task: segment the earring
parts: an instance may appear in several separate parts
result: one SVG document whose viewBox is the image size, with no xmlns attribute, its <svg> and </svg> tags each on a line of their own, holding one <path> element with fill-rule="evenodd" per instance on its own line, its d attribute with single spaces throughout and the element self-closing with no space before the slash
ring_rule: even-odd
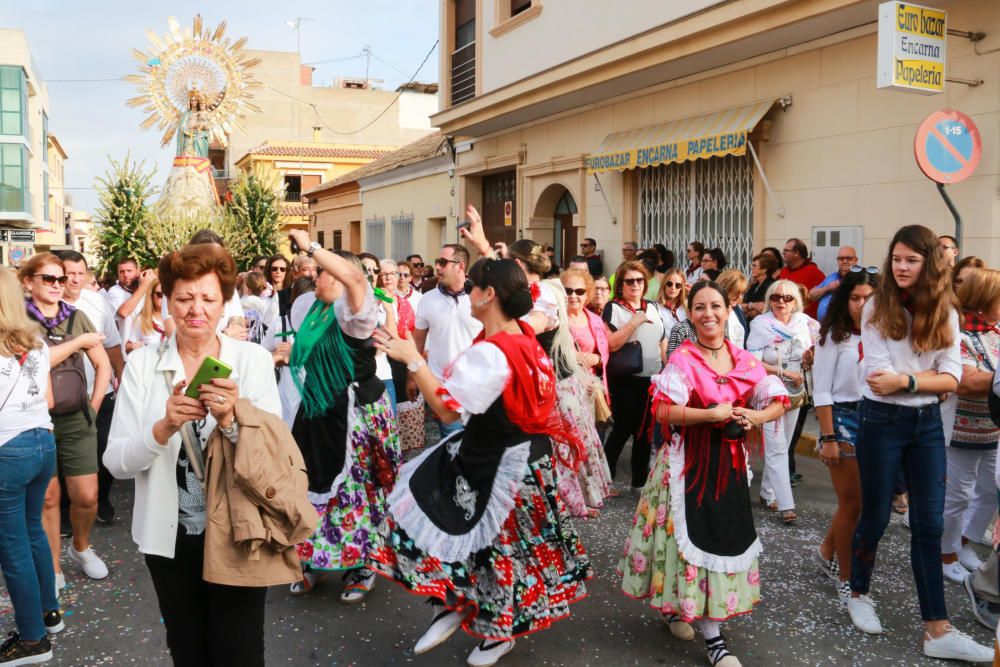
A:
<svg viewBox="0 0 1000 667">
<path fill-rule="evenodd" d="M 488 299 L 486 299 L 482 301 L 477 303 L 476 306 L 480 308 L 484 307 L 491 301 Z"/>
</svg>

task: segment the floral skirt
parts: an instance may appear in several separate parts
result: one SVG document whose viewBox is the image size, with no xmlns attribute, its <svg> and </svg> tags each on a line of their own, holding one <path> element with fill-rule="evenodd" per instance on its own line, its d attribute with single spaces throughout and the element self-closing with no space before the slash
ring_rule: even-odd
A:
<svg viewBox="0 0 1000 667">
<path fill-rule="evenodd" d="M 388 395 L 384 393 L 377 401 L 367 405 L 355 405 L 348 419 L 348 472 L 329 499 L 322 504 L 313 504 L 319 515 L 317 529 L 310 538 L 296 547 L 303 568 L 312 571 L 327 571 L 355 569 L 363 566 L 378 543 L 378 535 L 375 530 L 386 515 L 386 498 L 391 489 L 383 489 L 374 478 L 372 470 L 372 446 L 380 443 L 394 469 L 398 469 L 402 459 L 396 428 Z"/>
<path fill-rule="evenodd" d="M 712 571 L 686 562 L 674 537 L 674 523 L 671 510 L 669 452 L 672 446 L 665 444 L 660 450 L 654 467 L 641 494 L 639 502 L 617 571 L 622 578 L 621 588 L 626 595 L 638 599 L 648 599 L 651 606 L 665 614 L 678 614 L 683 621 L 705 618 L 721 621 L 750 612 L 760 600 L 760 579 L 757 558 L 753 560 L 748 570 L 731 573 Z"/>
<path fill-rule="evenodd" d="M 578 464 L 576 471 L 558 463 L 558 492 L 573 516 L 585 516 L 589 507 L 602 507 L 604 499 L 609 496 L 612 482 L 608 462 L 596 428 L 592 397 L 577 377 L 571 376 L 558 382 L 557 388 L 558 406 L 561 416 L 567 420 L 584 445 L 586 458 Z M 555 443 L 564 459 L 568 459 L 569 447 L 564 444 Z"/>
<path fill-rule="evenodd" d="M 499 641 L 536 632 L 569 615 L 569 605 L 586 596 L 585 582 L 592 574 L 590 561 L 557 495 L 551 456 L 545 455 L 528 464 L 514 507 L 492 545 L 471 554 L 461 561 L 447 563 L 421 552 L 390 514 L 379 529 L 380 545 L 374 549 L 370 566 L 378 573 L 399 583 L 415 594 L 440 599 L 447 607 L 464 612 L 463 630 L 474 636 Z"/>
</svg>

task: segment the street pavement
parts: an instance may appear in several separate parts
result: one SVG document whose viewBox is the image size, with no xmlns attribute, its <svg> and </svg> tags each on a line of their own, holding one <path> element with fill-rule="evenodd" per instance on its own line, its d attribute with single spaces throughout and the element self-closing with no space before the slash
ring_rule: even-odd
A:
<svg viewBox="0 0 1000 667">
<path fill-rule="evenodd" d="M 825 531 L 833 506 L 833 494 L 825 468 L 819 462 L 800 456 L 799 469 L 806 477 L 795 491 L 800 519 L 798 527 L 781 526 L 776 516 L 755 505 L 754 513 L 765 551 L 761 561 L 762 603 L 749 615 L 723 625 L 731 649 L 746 666 L 803 665 L 933 665 L 941 662 L 924 658 L 918 649 L 921 626 L 908 555 L 909 533 L 896 514 L 881 545 L 873 590 L 886 633 L 876 638 L 855 631 L 845 612 L 838 607 L 833 585 L 816 571 L 809 555 Z M 687 643 L 672 638 L 656 612 L 619 592 L 614 571 L 639 494 L 627 490 L 621 497 L 610 499 L 597 519 L 575 522 L 593 561 L 596 577 L 588 584 L 589 596 L 572 607 L 572 616 L 540 634 L 518 640 L 516 648 L 500 664 L 510 666 L 707 665 L 701 638 Z M 266 645 L 268 665 L 371 665 L 460 666 L 477 641 L 459 632 L 449 642 L 429 654 L 415 658 L 411 650 L 430 618 L 424 602 L 382 578 L 365 603 L 349 607 L 339 602 L 340 582 L 332 579 L 306 597 L 291 597 L 284 586 L 268 591 Z M 150 578 L 130 538 L 131 483 L 117 482 L 113 494 L 119 517 L 113 525 L 95 527 L 93 543 L 112 571 L 105 581 L 87 580 L 64 555 L 68 586 L 62 597 L 67 629 L 55 639 L 55 665 L 170 665 L 164 632 Z M 985 643 L 992 635 L 974 620 L 962 586 L 945 581 L 946 597 L 954 625 Z M 3 587 L 0 611 L 4 633 L 15 628 L 11 607 Z M 630 469 L 623 459 L 619 475 Z"/>
</svg>

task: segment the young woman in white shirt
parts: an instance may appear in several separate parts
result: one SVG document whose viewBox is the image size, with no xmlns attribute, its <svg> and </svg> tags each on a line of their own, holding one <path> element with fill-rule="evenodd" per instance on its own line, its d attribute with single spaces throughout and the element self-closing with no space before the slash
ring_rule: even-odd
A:
<svg viewBox="0 0 1000 667">
<path fill-rule="evenodd" d="M 52 556 L 42 524 L 42 505 L 56 466 L 56 448 L 49 411 L 51 392 L 49 381 L 50 361 L 49 348 L 42 342 L 40 326 L 29 320 L 24 307 L 23 290 L 11 269 L 0 267 L 0 489 L 0 564 L 14 611 L 16 629 L 0 647 L 0 660 L 4 664 L 25 664 L 47 661 L 52 657 L 52 647 L 46 635 L 60 632 L 64 626 L 59 609 Z"/>
<path fill-rule="evenodd" d="M 860 371 L 862 352 L 860 329 L 862 309 L 878 284 L 878 275 L 862 270 L 848 273 L 834 293 L 820 330 L 813 368 L 813 396 L 820 433 L 820 458 L 828 467 L 837 500 L 837 506 L 826 535 L 814 554 L 821 571 L 836 584 L 840 602 L 845 603 L 850 594 L 849 581 L 852 537 L 861 509 L 861 488 L 855 451 L 860 415 L 862 382 Z"/>
<path fill-rule="evenodd" d="M 671 332 L 676 325 L 688 318 L 685 306 L 687 295 L 687 288 L 685 274 L 681 268 L 672 268 L 665 273 L 660 285 L 658 297 L 658 309 L 663 325 L 665 338 L 669 338 Z"/>
<path fill-rule="evenodd" d="M 922 645 L 925 656 L 974 662 L 991 662 L 993 649 L 980 645 L 950 625 L 944 599 L 941 554 L 946 467 L 945 442 L 938 396 L 956 391 L 962 374 L 957 302 L 948 279 L 948 266 L 934 231 L 915 225 L 902 227 L 891 240 L 880 286 L 862 311 L 863 376 L 861 418 L 856 449 L 862 492 L 862 511 L 853 538 L 848 612 L 855 626 L 868 634 L 880 634 L 883 629 L 868 595 L 879 542 L 890 519 L 895 481 L 902 468 L 910 494 L 911 558 L 922 620 L 925 626 Z"/>
<path fill-rule="evenodd" d="M 124 326 L 125 334 L 125 350 L 127 354 L 140 347 L 147 345 L 158 345 L 165 337 L 165 330 L 161 313 L 163 294 L 159 279 L 155 278 L 146 285 L 143 303 L 138 315 L 127 317 Z"/>
</svg>

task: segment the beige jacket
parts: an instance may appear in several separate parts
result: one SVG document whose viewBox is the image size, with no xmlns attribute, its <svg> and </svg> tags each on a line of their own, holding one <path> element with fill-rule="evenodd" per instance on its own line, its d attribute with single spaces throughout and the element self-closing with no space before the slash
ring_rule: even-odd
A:
<svg viewBox="0 0 1000 667">
<path fill-rule="evenodd" d="M 234 409 L 239 427 L 238 441 L 235 445 L 216 430 L 208 440 L 206 463 L 206 521 L 203 577 L 206 582 L 235 586 L 268 586 L 291 583 L 301 579 L 301 570 L 295 546 L 313 534 L 318 522 L 318 514 L 307 498 L 307 479 L 303 458 L 287 426 L 281 418 L 258 408 L 241 398 Z"/>
</svg>

